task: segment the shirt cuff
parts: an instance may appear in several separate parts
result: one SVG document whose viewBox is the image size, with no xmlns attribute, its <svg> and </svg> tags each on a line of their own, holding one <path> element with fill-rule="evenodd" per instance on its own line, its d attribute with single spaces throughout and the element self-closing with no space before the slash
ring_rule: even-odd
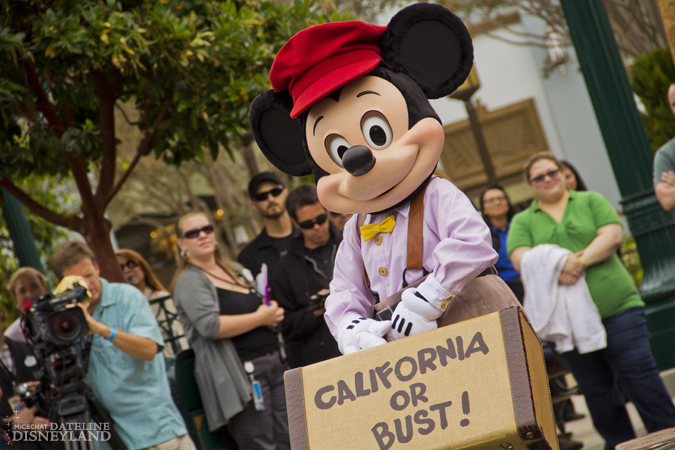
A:
<svg viewBox="0 0 675 450">
<path fill-rule="evenodd" d="M 417 288 L 417 292 L 425 298 L 429 303 L 436 304 L 444 300 L 448 299 L 448 297 L 452 297 L 452 294 L 445 289 L 436 279 L 429 275 Z"/>
</svg>

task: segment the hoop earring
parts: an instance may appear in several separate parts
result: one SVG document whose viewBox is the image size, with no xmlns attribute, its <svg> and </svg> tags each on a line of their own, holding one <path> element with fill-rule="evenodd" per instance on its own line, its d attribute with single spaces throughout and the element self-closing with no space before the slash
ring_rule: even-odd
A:
<svg viewBox="0 0 675 450">
<path fill-rule="evenodd" d="M 189 258 L 189 254 L 186 249 L 181 249 L 180 255 L 184 258 L 187 259 Z"/>
</svg>

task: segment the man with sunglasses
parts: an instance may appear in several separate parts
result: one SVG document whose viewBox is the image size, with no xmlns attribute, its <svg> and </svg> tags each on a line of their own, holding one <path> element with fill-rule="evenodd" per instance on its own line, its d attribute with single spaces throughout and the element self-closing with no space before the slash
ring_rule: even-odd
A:
<svg viewBox="0 0 675 450">
<path fill-rule="evenodd" d="M 288 249 L 292 238 L 300 234 L 291 221 L 285 205 L 288 192 L 278 175 L 274 172 L 266 171 L 256 175 L 249 181 L 248 192 L 253 208 L 260 212 L 263 222 L 263 231 L 242 249 L 237 257 L 238 262 L 251 271 L 255 277 L 260 272 L 263 263 L 267 265 L 269 275 L 273 272 L 274 268 L 279 259 Z"/>
<path fill-rule="evenodd" d="M 329 292 L 328 288 L 333 276 L 334 259 L 342 239 L 342 233 L 328 218 L 328 213 L 318 200 L 315 185 L 301 185 L 290 192 L 286 201 L 286 208 L 294 224 L 300 228 L 300 235 L 292 239 L 288 253 L 281 258 L 275 269 L 271 280 L 272 296 L 285 310 L 285 317 L 281 324 L 281 329 L 288 347 L 288 363 L 293 368 L 315 363 L 341 355 L 336 342 L 329 330 L 323 316 L 325 309 L 323 303 Z"/>
</svg>

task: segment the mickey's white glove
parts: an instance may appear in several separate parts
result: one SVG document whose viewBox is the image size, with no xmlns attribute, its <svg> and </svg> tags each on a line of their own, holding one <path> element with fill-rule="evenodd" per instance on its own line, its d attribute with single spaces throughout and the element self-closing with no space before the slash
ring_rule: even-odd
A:
<svg viewBox="0 0 675 450">
<path fill-rule="evenodd" d="M 391 327 L 391 321 L 377 321 L 373 319 L 368 319 L 354 315 L 343 319 L 338 327 L 337 340 L 339 349 L 344 355 L 385 344 L 387 341 L 382 337 L 388 332 Z"/>
<path fill-rule="evenodd" d="M 434 330 L 438 327 L 436 320 L 442 315 L 449 301 L 452 297 L 434 278 L 429 277 L 417 288 L 411 288 L 404 290 L 401 296 L 401 301 L 396 307 L 393 313 L 392 327 L 387 336 L 390 341 Z"/>
</svg>

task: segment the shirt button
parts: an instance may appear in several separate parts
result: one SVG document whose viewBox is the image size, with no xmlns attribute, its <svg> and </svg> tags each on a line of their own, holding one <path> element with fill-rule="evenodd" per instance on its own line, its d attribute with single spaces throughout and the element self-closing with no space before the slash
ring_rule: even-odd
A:
<svg viewBox="0 0 675 450">
<path fill-rule="evenodd" d="M 384 277 L 388 275 L 388 269 L 385 267 L 380 267 L 379 270 L 379 274 Z"/>
<path fill-rule="evenodd" d="M 379 235 L 378 235 L 375 240 L 375 244 L 378 246 L 380 246 L 381 245 L 383 241 L 383 237 Z"/>
<path fill-rule="evenodd" d="M 441 302 L 440 306 L 443 310 L 444 309 L 447 307 L 447 302 L 443 301 L 444 302 Z"/>
</svg>

